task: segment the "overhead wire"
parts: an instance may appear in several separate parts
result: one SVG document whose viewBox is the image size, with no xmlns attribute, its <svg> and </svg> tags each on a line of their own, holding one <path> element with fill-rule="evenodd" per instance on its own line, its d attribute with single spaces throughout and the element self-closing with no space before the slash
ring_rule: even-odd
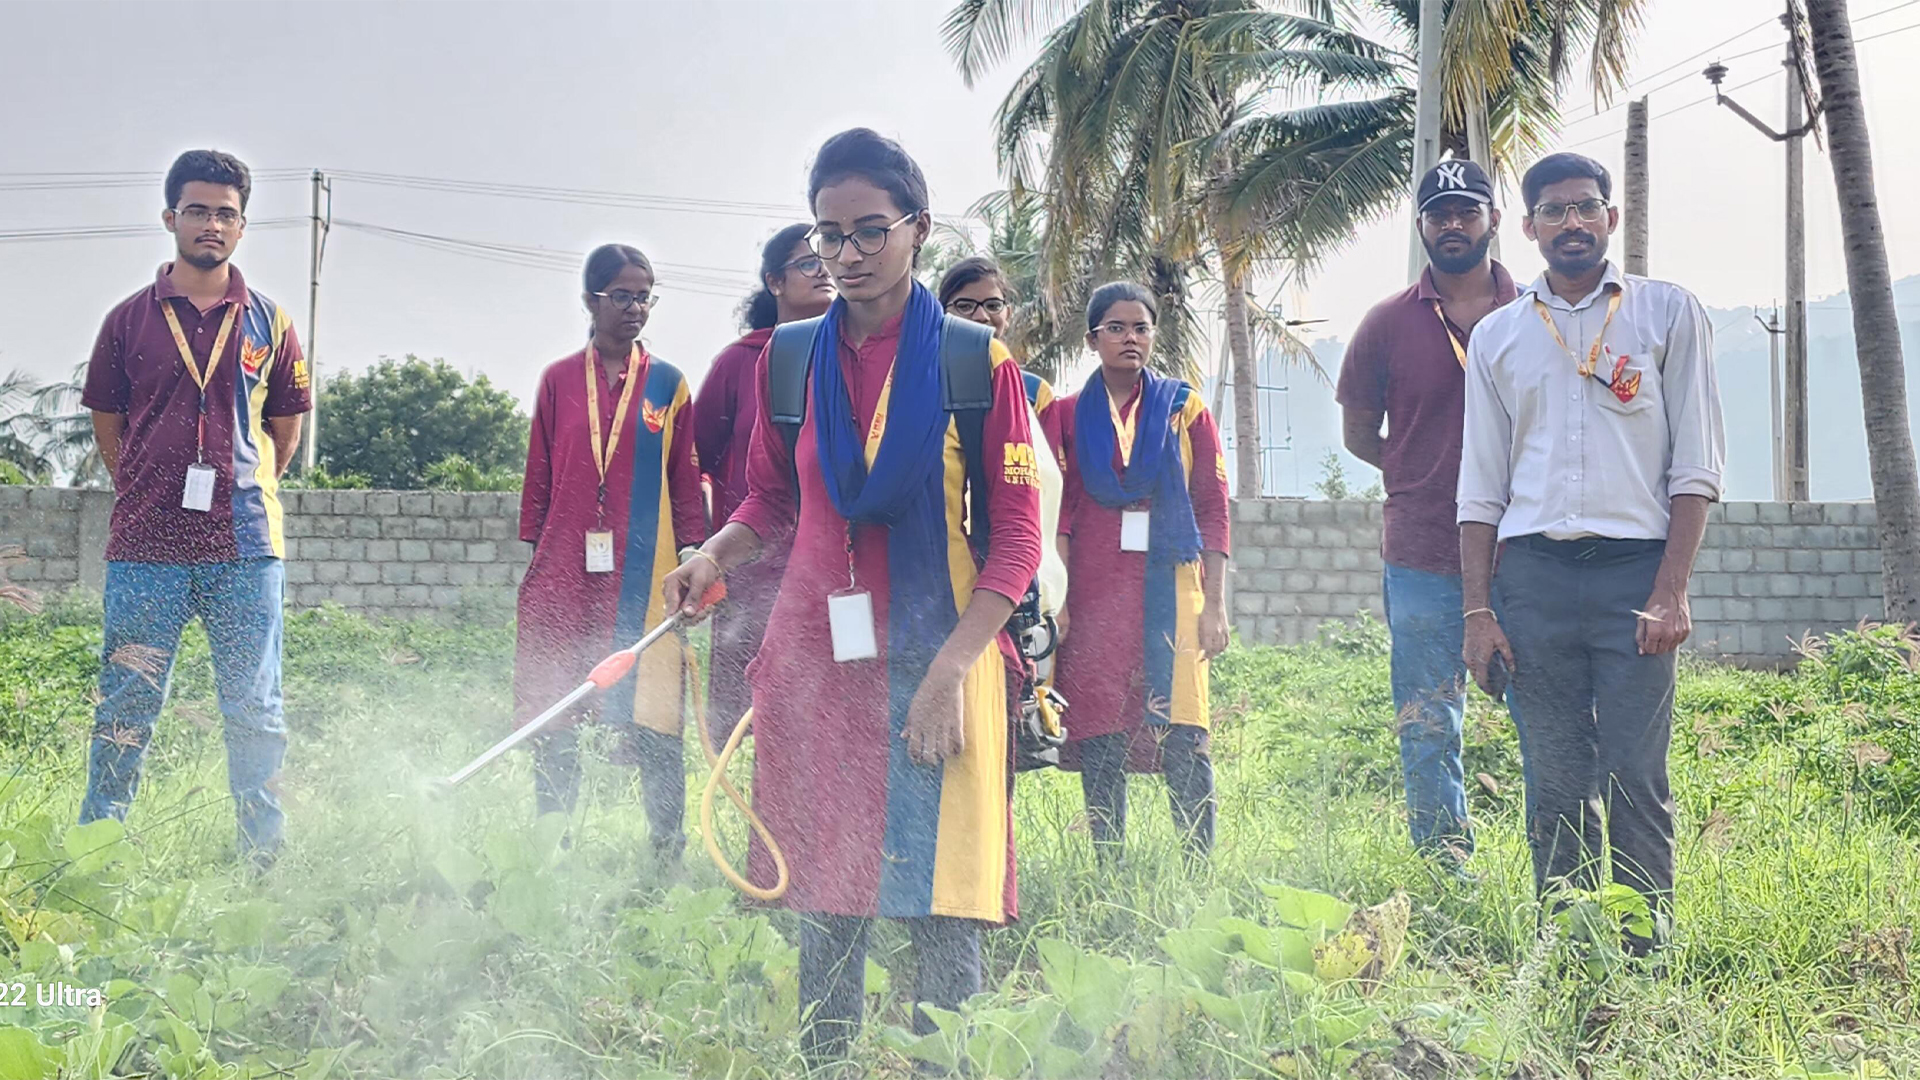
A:
<svg viewBox="0 0 1920 1080">
<path fill-rule="evenodd" d="M 580 253 L 464 239 L 345 219 L 336 218 L 332 224 L 341 228 L 378 236 L 394 241 L 444 253 L 500 264 L 573 275 L 578 272 L 585 255 Z M 680 275 L 667 268 L 672 264 L 662 263 L 661 285 L 670 292 L 683 292 L 736 300 L 751 287 L 745 282 L 734 283 L 696 274 Z"/>
<path fill-rule="evenodd" d="M 163 232 L 165 228 L 157 223 L 132 225 L 60 227 L 10 230 L 0 230 L 0 243 L 17 243 L 107 239 L 143 236 Z M 305 217 L 284 217 L 263 219 L 248 222 L 246 228 L 250 231 L 282 228 L 306 224 L 309 219 Z"/>
</svg>

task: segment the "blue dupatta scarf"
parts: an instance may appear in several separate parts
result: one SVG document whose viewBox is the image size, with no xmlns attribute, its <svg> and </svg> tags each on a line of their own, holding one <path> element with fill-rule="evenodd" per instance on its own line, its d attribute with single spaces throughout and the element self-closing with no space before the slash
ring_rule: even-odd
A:
<svg viewBox="0 0 1920 1080">
<path fill-rule="evenodd" d="M 846 302 L 836 298 L 814 337 L 811 364 L 812 421 L 825 489 L 836 511 L 849 522 L 887 527 L 888 624 L 885 628 L 889 732 L 887 816 L 879 897 L 881 916 L 925 915 L 932 895 L 943 769 L 912 762 L 902 736 L 909 706 L 932 661 L 959 620 L 949 559 L 945 456 L 949 417 L 942 404 L 940 359 L 944 334 L 944 313 L 931 293 L 916 282 L 905 310 L 887 404 L 887 417 L 872 467 L 866 463 L 865 437 L 840 364 L 841 328 Z"/>
<path fill-rule="evenodd" d="M 1096 370 L 1079 393 L 1075 414 L 1074 452 L 1083 486 L 1096 503 L 1113 510 L 1148 501 L 1149 527 L 1143 602 L 1143 654 L 1148 695 L 1146 722 L 1167 725 L 1170 717 L 1155 711 L 1155 702 L 1171 708 L 1177 613 L 1176 567 L 1199 560 L 1202 542 L 1190 497 L 1177 420 L 1191 390 L 1184 382 L 1144 371 L 1134 419 L 1135 438 L 1130 461 L 1122 471 L 1114 468 L 1118 442 L 1102 374 Z"/>
</svg>

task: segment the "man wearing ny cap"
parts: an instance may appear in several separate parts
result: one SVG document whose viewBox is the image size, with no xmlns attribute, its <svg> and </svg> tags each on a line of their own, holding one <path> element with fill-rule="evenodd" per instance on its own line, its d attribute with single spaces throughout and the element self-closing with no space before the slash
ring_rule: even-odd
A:
<svg viewBox="0 0 1920 1080">
<path fill-rule="evenodd" d="M 1457 868 L 1472 850 L 1460 753 L 1466 671 L 1462 661 L 1461 583 L 1455 493 L 1461 452 L 1465 361 L 1469 334 L 1485 315 L 1515 298 L 1513 279 L 1488 253 L 1499 222 L 1491 182 L 1479 164 L 1451 159 L 1425 173 L 1417 193 L 1417 223 L 1431 263 L 1414 285 L 1379 302 L 1359 324 L 1344 359 L 1336 396 L 1344 411 L 1344 444 L 1356 456 L 1381 469 L 1387 494 L 1383 535 L 1385 607 L 1392 638 L 1391 673 L 1410 829 L 1415 846 Z"/>
<path fill-rule="evenodd" d="M 1603 858 L 1610 857 L 1612 880 L 1638 890 L 1664 916 L 1673 888 L 1673 811 L 1666 764 L 1675 681 L 1675 651 L 1691 630 L 1686 588 L 1710 504 L 1721 496 L 1724 436 L 1708 323 L 1698 299 L 1678 285 L 1622 273 L 1606 259 L 1607 241 L 1619 221 L 1606 169 L 1587 157 L 1561 152 L 1538 161 L 1523 178 L 1527 236 L 1536 241 L 1548 267 L 1515 301 L 1482 321 L 1469 347 L 1463 457 L 1458 490 L 1467 664 L 1483 687 L 1494 655 L 1507 661 L 1527 784 L 1528 832 L 1538 892 L 1550 895 L 1563 881 L 1583 890 L 1599 886 Z M 1655 940 L 1629 935 L 1629 947 L 1644 952 Z M 1491 609 L 1490 585 L 1502 599 L 1498 615 Z"/>
</svg>

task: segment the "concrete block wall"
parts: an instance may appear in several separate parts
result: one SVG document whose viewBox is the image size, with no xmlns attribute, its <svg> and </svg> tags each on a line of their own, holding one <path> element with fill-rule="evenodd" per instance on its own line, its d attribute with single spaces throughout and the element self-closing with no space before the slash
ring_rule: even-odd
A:
<svg viewBox="0 0 1920 1080">
<path fill-rule="evenodd" d="M 299 610 L 331 602 L 374 615 L 408 617 L 431 615 L 510 620 L 529 551 L 518 538 L 519 493 L 483 493 L 301 490 L 282 492 L 287 546 L 288 605 Z M 0 486 L 0 547 L 24 548 L 25 557 L 6 569 L 7 579 L 44 594 L 80 586 L 98 594 L 104 586 L 104 557 L 113 498 L 108 491 Z"/>
<path fill-rule="evenodd" d="M 1884 617 L 1874 507 L 1869 503 L 1774 503 L 1737 502 L 1714 506 L 1691 584 L 1690 597 L 1695 627 L 1688 646 L 1697 652 L 1749 664 L 1776 664 L 1793 656 L 1792 643 L 1808 633 L 1824 633 Z M 1234 508 L 1234 556 L 1229 599 L 1233 623 L 1245 641 L 1288 645 L 1313 638 L 1325 621 L 1350 618 L 1363 609 L 1381 616 L 1380 503 L 1262 499 L 1237 502 Z"/>
</svg>

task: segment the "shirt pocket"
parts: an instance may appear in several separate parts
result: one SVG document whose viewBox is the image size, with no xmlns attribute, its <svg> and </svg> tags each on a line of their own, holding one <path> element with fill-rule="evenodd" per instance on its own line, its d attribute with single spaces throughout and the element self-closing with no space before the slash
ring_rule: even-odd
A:
<svg viewBox="0 0 1920 1080">
<path fill-rule="evenodd" d="M 1593 377 L 1595 391 L 1602 409 L 1621 416 L 1638 416 L 1653 408 L 1659 393 L 1659 376 L 1653 345 L 1635 341 L 1623 342 L 1631 351 L 1622 352 L 1609 349 L 1604 351 Z"/>
</svg>

